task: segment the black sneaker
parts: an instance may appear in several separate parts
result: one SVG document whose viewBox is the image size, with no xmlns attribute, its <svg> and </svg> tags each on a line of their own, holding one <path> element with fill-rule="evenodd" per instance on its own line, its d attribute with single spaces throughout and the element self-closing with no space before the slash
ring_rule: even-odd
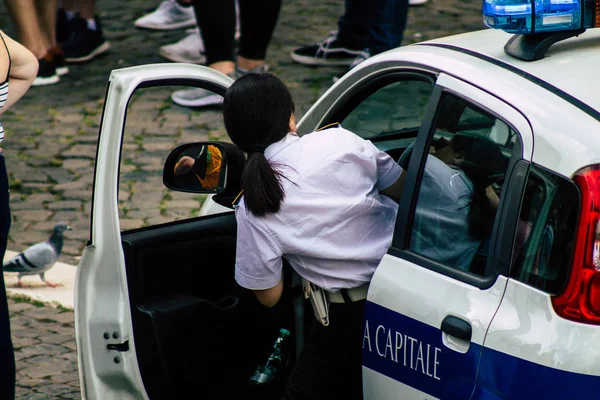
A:
<svg viewBox="0 0 600 400">
<path fill-rule="evenodd" d="M 61 47 L 58 45 L 49 50 L 49 52 L 53 58 L 56 67 L 56 71 L 59 76 L 63 76 L 69 73 L 69 69 L 66 63 L 65 57 Z"/>
<path fill-rule="evenodd" d="M 66 62 L 69 63 L 80 63 L 89 61 L 110 49 L 110 45 L 105 39 L 102 33 L 102 29 L 98 18 L 95 18 L 96 24 L 96 30 L 89 29 L 85 20 L 77 15 L 71 22 L 71 35 L 67 41 L 62 46 Z"/>
<path fill-rule="evenodd" d="M 296 62 L 307 65 L 320 66 L 350 66 L 359 54 L 361 53 L 362 49 L 353 49 L 349 48 L 337 40 L 337 32 L 331 32 L 329 36 L 322 42 L 315 45 L 298 48 L 291 53 L 291 58 Z"/>
<path fill-rule="evenodd" d="M 50 85 L 59 82 L 60 78 L 56 72 L 56 68 L 54 60 L 51 54 L 47 53 L 43 58 L 38 60 L 39 64 L 37 77 L 35 79 L 32 84 L 32 86 L 41 86 Z"/>
<path fill-rule="evenodd" d="M 56 39 L 58 43 L 62 43 L 68 40 L 70 33 L 70 22 L 67 18 L 66 13 L 64 9 L 60 8 L 57 12 L 56 23 Z"/>
<path fill-rule="evenodd" d="M 346 72 L 347 73 L 348 72 L 362 62 L 371 57 L 371 54 L 369 49 L 368 48 L 361 51 L 361 52 L 354 60 Z M 334 84 L 335 83 L 340 79 L 344 75 L 340 76 L 334 76 L 332 80 Z"/>
</svg>

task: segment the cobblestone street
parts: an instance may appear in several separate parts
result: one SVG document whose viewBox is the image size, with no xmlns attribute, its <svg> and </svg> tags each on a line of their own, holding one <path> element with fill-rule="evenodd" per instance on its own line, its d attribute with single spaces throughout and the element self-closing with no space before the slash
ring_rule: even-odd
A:
<svg viewBox="0 0 600 400">
<path fill-rule="evenodd" d="M 3 145 L 11 182 L 12 225 L 8 249 L 18 251 L 47 238 L 54 224 L 59 221 L 67 221 L 74 229 L 67 233 L 61 261 L 76 265 L 89 236 L 91 197 L 97 137 L 107 84 L 111 70 L 135 65 L 166 62 L 157 53 L 158 47 L 181 39 L 186 31 L 143 31 L 135 28 L 132 21 L 153 9 L 160 3 L 137 0 L 120 1 L 98 0 L 97 9 L 111 49 L 108 54 L 88 64 L 70 67 L 70 72 L 57 85 L 32 88 L 22 100 L 1 118 L 7 133 Z M 152 174 L 159 180 L 164 156 L 176 143 L 222 138 L 224 134 L 219 109 L 199 110 L 186 109 L 172 104 L 169 97 L 173 88 L 149 89 L 133 97 L 128 112 L 119 197 L 122 230 L 164 222 L 195 213 L 201 205 L 202 198 L 186 195 L 166 195 L 161 183 L 140 178 Z M 9 301 L 17 365 L 17 399 L 80 399 L 72 310 L 54 308 L 17 298 Z M 294 48 L 319 41 L 330 31 L 335 29 L 337 19 L 343 11 L 343 0 L 285 0 L 267 59 L 271 71 L 288 83 L 295 99 L 298 119 L 331 85 L 333 77 L 344 72 L 343 68 L 312 68 L 293 63 L 289 55 Z M 403 45 L 439 37 L 483 28 L 480 0 L 430 0 L 423 6 L 411 8 Z M 5 31 L 14 37 L 14 28 L 4 6 L 0 4 L 0 20 Z"/>
</svg>

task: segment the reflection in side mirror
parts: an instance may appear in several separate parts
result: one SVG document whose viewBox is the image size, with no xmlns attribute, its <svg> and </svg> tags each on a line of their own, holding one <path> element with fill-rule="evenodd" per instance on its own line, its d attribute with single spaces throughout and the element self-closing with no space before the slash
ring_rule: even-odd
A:
<svg viewBox="0 0 600 400">
<path fill-rule="evenodd" d="M 167 188 L 178 191 L 195 193 L 214 194 L 213 201 L 225 207 L 233 208 L 233 202 L 241 192 L 241 177 L 246 161 L 246 155 L 233 144 L 224 142 L 198 142 L 180 145 L 169 154 L 165 162 L 163 173 L 163 182 Z"/>
<path fill-rule="evenodd" d="M 163 174 L 163 183 L 170 189 L 186 192 L 214 194 L 222 192 L 225 188 L 225 184 L 227 173 L 227 164 L 225 158 L 225 149 L 219 144 L 215 142 L 206 142 L 204 143 L 192 143 L 179 146 L 170 153 L 165 163 Z"/>
</svg>

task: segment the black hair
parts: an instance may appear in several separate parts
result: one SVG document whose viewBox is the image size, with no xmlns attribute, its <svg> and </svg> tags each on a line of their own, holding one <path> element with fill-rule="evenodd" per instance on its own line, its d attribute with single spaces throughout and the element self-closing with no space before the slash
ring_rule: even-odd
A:
<svg viewBox="0 0 600 400">
<path fill-rule="evenodd" d="M 247 209 L 254 215 L 259 216 L 278 212 L 285 196 L 281 182 L 282 175 L 277 169 L 269 163 L 264 154 L 264 149 L 271 144 L 281 140 L 289 131 L 290 118 L 294 111 L 294 105 L 292 97 L 287 87 L 280 79 L 270 74 L 249 73 L 236 80 L 227 91 L 224 97 L 223 108 L 224 122 L 226 130 L 234 144 L 249 155 L 241 177 L 241 184 Z"/>
<path fill-rule="evenodd" d="M 492 208 L 486 194 L 486 187 L 491 184 L 490 177 L 504 174 L 508 165 L 508 160 L 504 157 L 500 148 L 497 144 L 487 137 L 463 134 L 455 134 L 451 140 L 451 145 L 454 151 L 459 152 L 464 152 L 464 160 L 458 165 L 470 179 L 473 184 L 474 189 L 473 198 L 473 203 L 470 211 L 472 223 L 470 225 L 472 235 L 480 239 L 484 239 L 490 237 L 493 227 L 497 210 Z"/>
<path fill-rule="evenodd" d="M 438 138 L 440 139 L 435 140 L 432 144 L 434 146 L 434 150 L 437 151 L 441 150 L 441 149 L 445 148 L 450 145 L 450 141 L 442 137 Z"/>
</svg>

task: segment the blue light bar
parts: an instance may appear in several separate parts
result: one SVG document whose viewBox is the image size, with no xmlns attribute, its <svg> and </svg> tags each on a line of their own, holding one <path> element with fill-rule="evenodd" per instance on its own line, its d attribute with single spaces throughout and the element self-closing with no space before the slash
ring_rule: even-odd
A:
<svg viewBox="0 0 600 400">
<path fill-rule="evenodd" d="M 576 30 L 582 28 L 582 0 L 483 0 L 483 12 L 484 22 L 489 28 L 501 29 L 511 33 L 537 33 L 570 30 Z"/>
</svg>

